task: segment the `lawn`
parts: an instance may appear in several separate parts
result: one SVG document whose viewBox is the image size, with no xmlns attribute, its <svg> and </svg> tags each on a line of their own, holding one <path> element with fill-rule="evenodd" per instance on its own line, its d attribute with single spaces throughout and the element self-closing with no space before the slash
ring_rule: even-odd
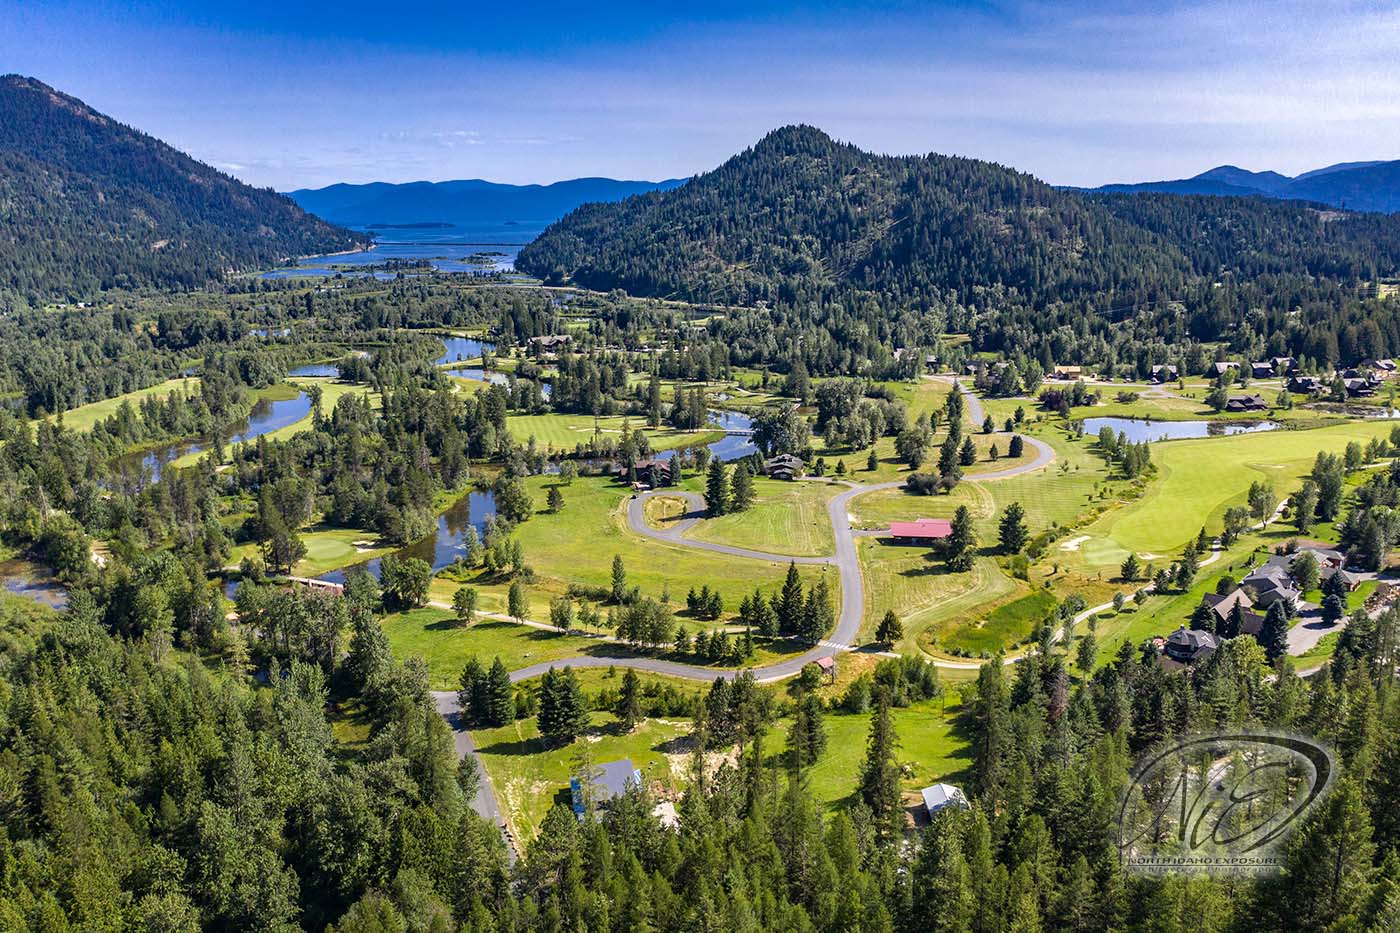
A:
<svg viewBox="0 0 1400 933">
<path fill-rule="evenodd" d="M 812 480 L 790 482 L 760 478 L 754 480 L 755 502 L 748 510 L 702 521 L 686 535 L 694 539 L 774 553 L 802 556 L 819 556 L 834 554 L 835 543 L 826 504 L 846 487 L 841 485 Z"/>
<path fill-rule="evenodd" d="M 1056 608 L 1058 601 L 1055 595 L 1047 589 L 1036 589 L 1027 594 L 997 606 L 981 620 L 968 620 L 952 628 L 938 638 L 936 643 L 944 650 L 984 657 L 993 655 L 999 648 L 1013 646 L 1025 642 Z"/>
<path fill-rule="evenodd" d="M 909 772 L 901 777 L 901 790 L 916 791 L 939 781 L 962 783 L 968 779 L 972 762 L 968 717 L 957 692 L 946 688 L 946 697 L 891 710 L 898 741 L 898 762 L 909 767 Z M 826 751 L 807 773 L 811 791 L 819 802 L 832 810 L 849 801 L 858 786 L 871 720 L 868 714 L 830 713 L 824 719 L 828 739 Z M 791 724 L 785 719 L 771 735 L 770 754 L 777 754 Z"/>
<path fill-rule="evenodd" d="M 550 746 L 539 735 L 536 719 L 528 718 L 500 728 L 473 731 L 474 739 L 501 806 L 517 837 L 525 843 L 534 838 L 542 821 L 554 804 L 569 805 L 569 778 L 580 769 L 628 757 L 649 785 L 678 790 L 689 766 L 689 719 L 645 719 L 630 733 L 623 732 L 621 724 L 611 713 L 595 712 L 590 715 L 591 727 L 577 742 L 562 746 Z"/>
<path fill-rule="evenodd" d="M 701 431 L 681 431 L 665 426 L 656 429 L 648 428 L 644 419 L 637 417 L 611 416 L 596 418 L 586 415 L 553 413 L 537 415 L 510 415 L 507 421 L 508 430 L 517 441 L 524 442 L 533 437 L 540 448 L 549 451 L 573 451 L 578 444 L 586 443 L 597 433 L 620 436 L 625 424 L 632 430 L 643 432 L 655 451 L 715 442 L 724 435 L 717 429 Z"/>
<path fill-rule="evenodd" d="M 136 408 L 143 399 L 152 396 L 157 396 L 163 399 L 175 391 L 188 395 L 198 391 L 200 383 L 199 377 L 180 377 L 143 389 L 130 392 L 111 398 L 87 404 L 62 413 L 63 424 L 68 429 L 78 431 L 89 431 L 100 421 L 114 415 L 124 402 L 129 402 Z"/>
<path fill-rule="evenodd" d="M 659 597 L 668 592 L 673 604 L 682 603 L 688 590 L 707 584 L 722 595 L 727 617 L 735 614 L 741 600 L 758 588 L 769 594 L 781 586 L 788 564 L 734 557 L 641 537 L 627 527 L 626 504 L 632 493 L 607 477 L 581 477 L 562 489 L 565 505 L 559 513 L 543 512 L 547 486 L 557 483 L 557 477 L 529 477 L 527 486 L 539 511 L 514 532 L 538 580 L 529 586 L 532 618 L 548 618 L 548 600 L 564 593 L 570 583 L 599 587 L 610 587 L 613 556 L 622 556 L 629 587 L 639 587 L 643 595 Z M 812 565 L 797 567 L 805 582 L 811 583 L 825 571 L 835 604 L 839 605 L 839 583 L 835 568 Z M 482 604 L 494 608 L 504 604 L 505 584 L 495 583 L 485 586 L 483 595 L 496 601 Z M 691 631 L 706 623 L 684 620 Z"/>
<path fill-rule="evenodd" d="M 550 631 L 503 621 L 484 619 L 466 627 L 459 627 L 452 612 L 430 607 L 386 616 L 382 624 L 395 656 L 402 660 L 416 655 L 428 663 L 432 690 L 457 689 L 459 675 L 467 659 L 474 655 L 487 668 L 498 655 L 510 671 L 538 663 L 586 654 L 604 644 L 596 639 Z"/>
</svg>

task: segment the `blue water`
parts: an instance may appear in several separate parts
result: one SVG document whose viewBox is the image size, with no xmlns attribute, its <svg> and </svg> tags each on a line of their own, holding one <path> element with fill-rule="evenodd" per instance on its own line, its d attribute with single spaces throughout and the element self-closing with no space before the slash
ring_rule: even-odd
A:
<svg viewBox="0 0 1400 933">
<path fill-rule="evenodd" d="M 495 513 L 494 495 L 489 492 L 472 492 L 455 503 L 439 516 L 435 533 L 394 553 L 401 557 L 416 557 L 428 562 L 435 572 L 452 564 L 466 553 L 464 536 L 467 527 L 475 527 L 479 537 L 483 535 L 487 517 Z M 320 578 L 329 582 L 344 583 L 348 568 L 329 572 Z M 362 566 L 377 580 L 380 576 L 380 558 L 375 558 L 357 566 Z"/>
<path fill-rule="evenodd" d="M 748 456 L 757 451 L 750 434 L 736 435 L 731 434 L 707 446 L 713 457 L 725 462 L 736 460 Z M 748 416 L 737 412 L 725 410 L 711 410 L 709 413 L 711 422 L 727 430 L 751 430 L 753 420 Z"/>
<path fill-rule="evenodd" d="M 434 361 L 435 365 L 440 366 L 473 360 L 480 357 L 484 349 L 494 350 L 494 344 L 467 337 L 445 335 L 439 337 L 445 348 L 444 353 Z"/>
<path fill-rule="evenodd" d="M 295 399 L 257 402 L 244 425 L 224 435 L 225 446 L 246 442 L 296 423 L 310 414 L 311 401 L 307 395 L 299 392 Z M 188 454 L 201 452 L 210 446 L 208 438 L 192 441 L 183 441 L 165 445 L 143 453 L 117 458 L 117 472 L 132 469 L 139 470 L 143 476 L 148 470 L 152 482 L 159 480 L 165 465 Z"/>
<path fill-rule="evenodd" d="M 304 365 L 295 368 L 289 371 L 289 377 L 337 377 L 339 373 L 337 364 L 324 362 Z"/>
<path fill-rule="evenodd" d="M 263 278 L 279 278 L 334 275 L 344 267 L 354 275 L 354 267 L 381 264 L 393 259 L 408 260 L 427 260 L 437 271 L 469 273 L 494 273 L 513 272 L 515 259 L 521 247 L 536 237 L 545 228 L 543 223 L 498 224 L 460 223 L 445 228 L 385 229 L 352 228 L 373 234 L 377 241 L 372 249 L 352 253 L 323 255 L 304 258 L 293 268 L 274 270 L 264 273 Z M 381 279 L 394 279 L 398 273 L 380 270 L 374 274 Z M 467 256 L 481 256 L 482 263 L 466 262 Z"/>
<path fill-rule="evenodd" d="M 1081 434 L 1085 436 L 1096 436 L 1104 425 L 1112 428 L 1115 434 L 1123 433 L 1129 442 L 1138 443 L 1165 440 L 1224 436 L 1275 430 L 1280 426 L 1276 423 L 1269 421 L 1240 422 L 1234 423 L 1198 420 L 1192 421 L 1154 421 L 1115 417 L 1096 417 L 1083 420 Z"/>
</svg>

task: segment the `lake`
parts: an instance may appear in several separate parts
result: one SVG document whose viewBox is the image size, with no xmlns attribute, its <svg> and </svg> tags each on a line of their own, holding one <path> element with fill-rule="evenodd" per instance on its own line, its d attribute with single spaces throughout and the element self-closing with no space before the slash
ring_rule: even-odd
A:
<svg viewBox="0 0 1400 933">
<path fill-rule="evenodd" d="M 1229 422 L 1197 420 L 1179 421 L 1155 421 L 1116 417 L 1097 417 L 1084 419 L 1080 433 L 1085 436 L 1096 436 L 1104 426 L 1112 428 L 1115 434 L 1124 434 L 1128 441 L 1135 443 L 1166 440 L 1224 436 L 1275 430 L 1280 426 L 1272 421 Z"/>
<path fill-rule="evenodd" d="M 225 433 L 223 439 L 226 446 L 245 442 L 296 423 L 309 415 L 311 406 L 310 398 L 304 393 L 299 392 L 296 398 L 276 401 L 259 400 L 241 426 Z M 201 452 L 209 447 L 209 440 L 204 438 L 174 442 L 149 450 L 117 457 L 114 463 L 116 471 L 138 480 L 136 486 L 144 485 L 146 474 L 151 482 L 158 481 L 165 465 L 188 454 Z"/>
<path fill-rule="evenodd" d="M 435 365 L 440 366 L 473 360 L 481 357 L 483 350 L 495 350 L 495 344 L 473 338 L 449 335 L 437 335 L 444 345 L 444 353 L 434 361 Z"/>
<path fill-rule="evenodd" d="M 483 535 L 486 519 L 495 513 L 494 495 L 490 492 L 472 492 L 457 501 L 439 516 L 434 533 L 395 552 L 398 557 L 417 557 L 429 563 L 434 572 L 443 569 L 465 555 L 465 535 L 467 527 L 475 527 L 479 537 Z M 343 584 L 349 567 L 324 574 L 320 579 Z M 376 558 L 355 566 L 363 566 L 376 580 L 380 575 L 380 559 Z"/>
<path fill-rule="evenodd" d="M 382 264 L 392 260 L 427 261 L 436 271 L 468 273 L 493 273 L 512 272 L 519 249 L 543 231 L 546 223 L 526 222 L 511 224 L 485 223 L 452 223 L 443 227 L 421 228 L 390 228 L 370 229 L 361 225 L 350 228 L 374 234 L 376 241 L 374 248 L 359 252 L 313 256 L 300 259 L 295 267 L 267 271 L 262 277 L 272 279 L 309 276 L 330 276 L 342 272 L 349 275 L 364 274 L 355 268 Z M 395 278 L 398 272 L 375 270 L 375 277 L 386 280 Z"/>
<path fill-rule="evenodd" d="M 313 377 L 325 377 L 334 378 L 339 375 L 338 364 L 331 362 L 322 362 L 299 366 L 289 371 L 288 376 L 308 378 Z"/>
<path fill-rule="evenodd" d="M 724 438 L 707 445 L 712 456 L 724 462 L 745 458 L 758 450 L 750 433 L 742 434 L 727 434 Z M 709 414 L 711 422 L 718 425 L 728 431 L 743 431 L 748 432 L 752 430 L 752 419 L 748 416 L 735 411 L 721 410 L 710 410 Z"/>
</svg>

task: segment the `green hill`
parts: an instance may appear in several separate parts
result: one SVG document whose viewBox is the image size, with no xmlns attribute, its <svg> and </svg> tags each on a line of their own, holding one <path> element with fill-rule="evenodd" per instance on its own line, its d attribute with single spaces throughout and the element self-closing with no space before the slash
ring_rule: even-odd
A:
<svg viewBox="0 0 1400 933">
<path fill-rule="evenodd" d="M 366 238 L 324 222 L 273 191 L 253 188 L 30 77 L 0 76 L 0 230 L 0 302 L 66 300 L 90 297 L 101 289 L 150 285 L 181 288 L 201 286 L 232 271 L 268 266 L 292 256 L 355 248 Z"/>
</svg>

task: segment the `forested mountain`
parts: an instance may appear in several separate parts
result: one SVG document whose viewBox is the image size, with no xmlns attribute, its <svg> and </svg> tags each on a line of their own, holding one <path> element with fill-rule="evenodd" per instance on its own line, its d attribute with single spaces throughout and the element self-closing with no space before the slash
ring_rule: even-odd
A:
<svg viewBox="0 0 1400 933">
<path fill-rule="evenodd" d="M 684 182 L 676 179 L 658 182 L 617 180 L 606 178 L 578 178 L 545 185 L 521 185 L 499 184 L 477 179 L 438 182 L 338 184 L 318 189 L 298 189 L 287 195 L 306 210 L 338 223 L 370 225 L 445 222 L 461 223 L 522 221 L 549 222 L 587 202 L 610 202 L 655 190 L 671 190 Z"/>
<path fill-rule="evenodd" d="M 1304 173 L 1292 178 L 1273 171 L 1253 172 L 1230 165 L 1220 166 L 1187 179 L 1105 185 L 1092 190 L 1098 193 L 1125 193 L 1160 192 L 1184 194 L 1255 196 L 1315 202 L 1351 210 L 1389 213 L 1400 211 L 1400 161 L 1342 163 Z"/>
<path fill-rule="evenodd" d="M 10 75 L 0 78 L 0 260 L 0 305 L 90 297 L 100 289 L 148 285 L 182 288 L 199 287 L 234 270 L 273 265 L 289 257 L 354 248 L 368 240 L 310 215 L 280 193 L 252 188 L 32 78 Z"/>
<path fill-rule="evenodd" d="M 891 309 L 954 299 L 963 304 L 1005 304 L 1007 295 L 1033 306 L 1076 300 L 1102 305 L 1178 299 L 1194 282 L 1228 273 L 1250 278 L 1268 271 L 1351 279 L 1400 271 L 1400 219 L 1369 215 L 1323 214 L 1304 204 L 1241 198 L 1181 198 L 1158 194 L 1147 200 L 1064 191 L 994 163 L 939 155 L 895 157 L 869 154 L 808 127 L 787 127 L 674 191 L 645 194 L 616 204 L 587 204 L 556 223 L 519 254 L 518 267 L 551 280 L 567 278 L 587 287 L 742 304 L 798 305 L 820 300 L 872 301 Z M 978 299 L 984 289 L 997 289 L 998 298 Z"/>
</svg>

